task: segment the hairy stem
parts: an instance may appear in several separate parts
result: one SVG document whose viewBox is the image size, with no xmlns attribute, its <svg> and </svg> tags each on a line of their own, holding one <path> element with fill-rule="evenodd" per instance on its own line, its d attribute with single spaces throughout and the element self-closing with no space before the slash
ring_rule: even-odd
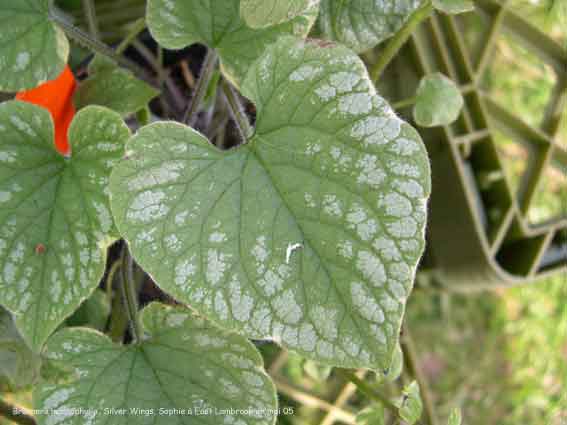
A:
<svg viewBox="0 0 567 425">
<path fill-rule="evenodd" d="M 215 69 L 218 57 L 214 49 L 208 49 L 207 53 L 202 66 L 199 78 L 197 82 L 193 96 L 186 110 L 182 121 L 186 123 L 191 127 L 195 125 L 198 117 L 197 113 L 205 95 Z"/>
<path fill-rule="evenodd" d="M 361 392 L 371 399 L 376 401 L 380 403 L 392 413 L 395 417 L 399 418 L 398 407 L 384 395 L 376 389 L 371 386 L 366 382 L 355 375 L 352 371 L 344 369 L 335 369 L 336 373 L 344 379 L 353 383 L 357 388 Z"/>
<path fill-rule="evenodd" d="M 245 142 L 250 138 L 253 133 L 253 131 L 246 114 L 235 90 L 227 80 L 223 80 L 222 85 L 229 109 L 244 142 Z"/>
<path fill-rule="evenodd" d="M 424 20 L 429 17 L 433 10 L 432 0 L 425 0 L 421 6 L 412 14 L 403 26 L 388 42 L 377 62 L 372 67 L 370 73 L 371 78 L 376 84 L 385 69 L 396 55 L 420 23 Z"/>
<path fill-rule="evenodd" d="M 37 425 L 35 418 L 25 413 L 20 409 L 16 406 L 10 404 L 0 399 L 0 417 L 4 417 L 10 421 L 18 424 L 25 425 Z"/>
<path fill-rule="evenodd" d="M 97 20 L 95 7 L 94 0 L 82 0 L 83 7 L 84 13 L 91 36 L 96 40 L 100 40 L 100 35 L 99 28 Z"/>
<path fill-rule="evenodd" d="M 121 265 L 122 262 L 120 260 L 116 260 L 112 265 L 109 270 L 105 284 L 106 295 L 109 302 L 110 305 L 112 301 L 113 282 L 117 271 Z"/>
<path fill-rule="evenodd" d="M 138 313 L 138 295 L 135 281 L 133 275 L 133 261 L 126 243 L 125 241 L 122 251 L 122 293 L 125 303 L 126 310 L 129 320 L 133 342 L 137 343 L 141 342 L 142 334 L 142 329 Z"/>
<path fill-rule="evenodd" d="M 127 68 L 140 78 L 147 81 L 152 81 L 145 70 L 133 62 L 117 53 L 110 47 L 89 35 L 80 29 L 71 24 L 65 17 L 58 13 L 55 9 L 51 9 L 49 15 L 50 19 L 62 28 L 67 36 L 71 39 L 95 53 L 103 55 L 109 58 L 119 65 Z"/>
</svg>

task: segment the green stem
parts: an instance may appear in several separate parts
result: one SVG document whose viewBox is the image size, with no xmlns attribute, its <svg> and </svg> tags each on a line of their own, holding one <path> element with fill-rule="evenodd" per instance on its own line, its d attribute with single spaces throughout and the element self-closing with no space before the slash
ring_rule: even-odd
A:
<svg viewBox="0 0 567 425">
<path fill-rule="evenodd" d="M 418 383 L 420 389 L 420 393 L 424 406 L 424 413 L 429 425 L 438 425 L 439 423 L 435 414 L 432 398 L 428 383 L 419 365 L 419 360 L 414 341 L 408 328 L 404 324 L 402 333 L 401 344 L 405 363 L 407 366 L 408 370 Z"/>
<path fill-rule="evenodd" d="M 55 9 L 50 9 L 50 19 L 62 28 L 67 36 L 76 42 L 87 48 L 93 52 L 103 55 L 111 59 L 116 63 L 132 71 L 134 74 L 147 81 L 151 79 L 145 70 L 126 58 L 118 54 L 111 48 L 105 44 L 87 34 L 67 21 L 65 17 L 58 13 Z"/>
<path fill-rule="evenodd" d="M 232 116 L 244 142 L 245 142 L 250 138 L 253 133 L 252 127 L 251 127 L 247 116 L 239 99 L 237 93 L 227 80 L 223 80 L 223 90 Z"/>
<path fill-rule="evenodd" d="M 109 303 L 111 305 L 112 297 L 113 283 L 118 269 L 121 265 L 121 261 L 117 259 L 112 265 L 108 273 L 107 278 L 105 283 L 106 293 Z"/>
<path fill-rule="evenodd" d="M 351 371 L 343 369 L 335 369 L 336 373 L 344 379 L 353 383 L 357 388 L 360 391 L 368 397 L 380 403 L 389 410 L 396 418 L 400 418 L 399 417 L 398 407 L 384 395 L 380 392 L 371 386 L 366 382 L 357 376 Z"/>
<path fill-rule="evenodd" d="M 126 243 L 125 241 L 122 253 L 122 294 L 126 305 L 126 310 L 131 328 L 133 342 L 137 343 L 141 342 L 142 336 L 142 329 L 138 313 L 138 295 L 135 281 L 133 275 L 133 261 Z"/>
<path fill-rule="evenodd" d="M 10 404 L 0 399 L 0 417 L 4 417 L 13 422 L 18 424 L 25 425 L 37 425 L 35 418 L 31 416 L 26 414 L 20 409 L 16 406 Z"/>
<path fill-rule="evenodd" d="M 132 42 L 146 27 L 146 22 L 144 18 L 140 18 L 133 23 L 128 33 L 125 37 L 116 48 L 115 53 L 121 55 Z"/>
<path fill-rule="evenodd" d="M 210 82 L 215 69 L 218 57 L 214 49 L 209 49 L 204 60 L 201 70 L 199 78 L 197 82 L 193 96 L 186 110 L 182 121 L 186 123 L 190 126 L 194 126 L 198 117 L 197 113 L 208 88 Z"/>
<path fill-rule="evenodd" d="M 401 109 L 414 105 L 416 102 L 416 97 L 411 97 L 392 104 L 392 109 L 397 110 Z"/>
<path fill-rule="evenodd" d="M 433 6 L 431 0 L 425 0 L 421 6 L 411 15 L 404 25 L 388 42 L 377 62 L 372 67 L 370 73 L 372 81 L 377 82 L 387 66 L 396 55 L 420 23 L 424 20 L 429 17 L 433 10 Z"/>
<path fill-rule="evenodd" d="M 94 0 L 82 0 L 83 7 L 84 13 L 91 36 L 96 40 L 100 40 L 100 35 L 99 28 L 96 15 L 96 11 L 94 3 Z"/>
</svg>

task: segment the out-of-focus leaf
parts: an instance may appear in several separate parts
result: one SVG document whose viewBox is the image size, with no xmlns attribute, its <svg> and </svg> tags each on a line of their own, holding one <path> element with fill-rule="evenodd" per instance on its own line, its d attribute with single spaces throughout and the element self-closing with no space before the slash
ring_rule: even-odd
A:
<svg viewBox="0 0 567 425">
<path fill-rule="evenodd" d="M 416 97 L 416 101 L 413 112 L 416 123 L 421 126 L 426 127 L 432 127 L 445 125 L 449 125 L 457 119 L 462 109 L 464 102 L 461 92 L 454 82 L 440 73 L 435 73 L 426 76 L 422 79 L 417 90 Z"/>
</svg>

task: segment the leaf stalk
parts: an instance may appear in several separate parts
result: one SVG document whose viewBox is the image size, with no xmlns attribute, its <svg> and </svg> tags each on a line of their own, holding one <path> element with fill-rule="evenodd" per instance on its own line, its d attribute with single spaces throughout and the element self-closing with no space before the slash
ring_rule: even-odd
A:
<svg viewBox="0 0 567 425">
<path fill-rule="evenodd" d="M 132 24 L 129 31 L 125 37 L 116 48 L 115 52 L 119 55 L 123 54 L 124 52 L 132 42 L 139 34 L 145 30 L 146 26 L 146 22 L 144 18 L 140 18 Z"/>
<path fill-rule="evenodd" d="M 235 90 L 229 82 L 225 78 L 222 83 L 223 89 L 228 106 L 234 121 L 244 142 L 246 142 L 254 133 L 247 116 Z"/>
<path fill-rule="evenodd" d="M 184 114 L 183 121 L 193 128 L 197 120 L 199 107 L 206 93 L 218 60 L 218 56 L 214 49 L 208 49 L 201 70 L 200 76 L 197 82 L 193 96 Z"/>
<path fill-rule="evenodd" d="M 140 78 L 146 81 L 152 81 L 145 70 L 133 62 L 117 53 L 111 48 L 102 42 L 94 38 L 69 22 L 66 18 L 59 13 L 52 7 L 49 12 L 49 18 L 63 29 L 66 35 L 71 39 L 95 53 L 103 55 L 109 58 L 119 65 L 128 69 Z"/>
<path fill-rule="evenodd" d="M 82 0 L 83 8 L 89 31 L 92 37 L 97 40 L 100 40 L 100 35 L 99 28 L 96 15 L 96 11 L 94 3 L 94 0 Z"/>
<path fill-rule="evenodd" d="M 388 42 L 377 62 L 371 67 L 370 74 L 371 80 L 376 84 L 379 79 L 386 68 L 397 54 L 421 22 L 428 18 L 434 10 L 433 5 L 431 0 L 425 0 L 421 6 L 413 12 L 413 13 L 402 27 Z"/>
<path fill-rule="evenodd" d="M 133 275 L 133 261 L 126 242 L 124 242 L 124 246 L 122 250 L 122 264 L 121 268 L 122 272 L 122 283 L 121 287 L 127 314 L 129 320 L 132 337 L 134 343 L 138 343 L 142 341 L 142 327 L 139 319 L 138 310 L 138 295 L 135 281 Z"/>
<path fill-rule="evenodd" d="M 344 379 L 353 383 L 357 388 L 361 392 L 371 399 L 380 403 L 392 413 L 396 418 L 401 419 L 399 415 L 398 407 L 387 397 L 354 374 L 352 371 L 344 369 L 335 369 L 336 373 Z"/>
</svg>

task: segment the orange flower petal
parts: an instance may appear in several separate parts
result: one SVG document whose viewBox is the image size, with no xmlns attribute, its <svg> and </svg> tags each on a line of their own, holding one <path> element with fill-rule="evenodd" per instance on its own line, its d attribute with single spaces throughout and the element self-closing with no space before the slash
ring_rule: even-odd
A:
<svg viewBox="0 0 567 425">
<path fill-rule="evenodd" d="M 47 82 L 33 89 L 20 92 L 16 95 L 16 99 L 43 107 L 50 112 L 54 122 L 55 128 L 55 145 L 57 149 L 61 154 L 66 155 L 70 154 L 70 147 L 67 135 L 67 131 L 75 113 L 75 109 L 73 103 L 73 96 L 76 85 L 76 80 L 70 68 L 66 66 L 63 72 L 55 79 Z"/>
</svg>

